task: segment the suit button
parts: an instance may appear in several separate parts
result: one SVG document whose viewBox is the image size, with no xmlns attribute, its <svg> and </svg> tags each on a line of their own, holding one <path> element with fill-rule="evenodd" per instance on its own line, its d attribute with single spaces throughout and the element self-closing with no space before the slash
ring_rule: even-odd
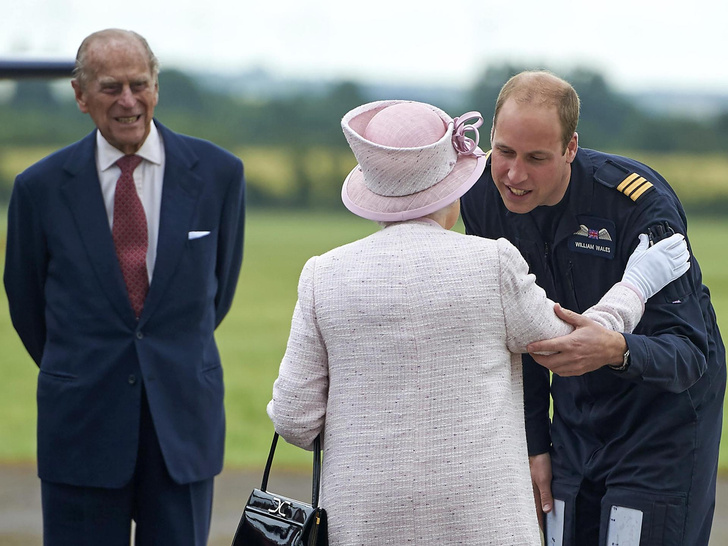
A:
<svg viewBox="0 0 728 546">
<path fill-rule="evenodd" d="M 143 339 L 144 335 L 141 331 L 137 331 L 136 334 L 137 339 Z"/>
<path fill-rule="evenodd" d="M 128 382 L 130 385 L 134 385 L 136 382 L 136 377 L 134 374 L 130 374 L 128 378 Z"/>
</svg>

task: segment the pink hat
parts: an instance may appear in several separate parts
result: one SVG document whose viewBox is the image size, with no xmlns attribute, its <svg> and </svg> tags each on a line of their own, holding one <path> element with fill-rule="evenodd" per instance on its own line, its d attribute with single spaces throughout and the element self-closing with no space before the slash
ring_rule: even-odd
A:
<svg viewBox="0 0 728 546">
<path fill-rule="evenodd" d="M 420 218 L 443 208 L 455 201 L 474 185 L 484 170 L 486 161 L 484 152 L 478 146 L 479 136 L 477 128 L 484 122 L 479 112 L 470 112 L 454 120 L 441 110 L 429 104 L 410 101 L 390 100 L 369 103 L 358 107 L 346 114 L 341 122 L 344 134 L 359 164 L 350 173 L 343 184 L 342 199 L 346 207 L 355 214 L 370 220 L 392 222 Z M 466 131 L 475 132 L 475 140 L 465 136 Z M 465 123 L 474 118 L 472 125 Z"/>
</svg>

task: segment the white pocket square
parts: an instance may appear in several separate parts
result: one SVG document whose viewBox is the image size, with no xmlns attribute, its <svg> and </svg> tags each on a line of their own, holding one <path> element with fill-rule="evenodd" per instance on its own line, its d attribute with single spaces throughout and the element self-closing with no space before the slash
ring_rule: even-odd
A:
<svg viewBox="0 0 728 546">
<path fill-rule="evenodd" d="M 210 234 L 210 231 L 190 231 L 188 234 L 188 240 L 192 240 L 201 238 L 206 236 Z"/>
</svg>

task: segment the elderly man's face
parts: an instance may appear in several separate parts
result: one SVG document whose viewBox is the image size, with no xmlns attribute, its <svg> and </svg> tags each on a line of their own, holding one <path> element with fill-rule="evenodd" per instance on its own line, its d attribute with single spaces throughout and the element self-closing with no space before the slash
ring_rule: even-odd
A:
<svg viewBox="0 0 728 546">
<path fill-rule="evenodd" d="M 80 110 L 89 114 L 104 138 L 112 145 L 126 154 L 133 154 L 141 147 L 149 133 L 155 107 L 158 101 L 158 84 L 151 71 L 148 57 L 144 48 L 137 40 L 131 37 L 106 40 L 99 40 L 90 44 L 87 53 L 87 66 L 90 77 L 84 89 L 77 82 L 73 82 L 76 100 Z"/>
</svg>

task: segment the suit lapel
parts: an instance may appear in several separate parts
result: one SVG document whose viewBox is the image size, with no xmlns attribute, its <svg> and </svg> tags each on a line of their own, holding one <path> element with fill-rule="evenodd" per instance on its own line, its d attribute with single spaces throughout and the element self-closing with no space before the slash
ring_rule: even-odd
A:
<svg viewBox="0 0 728 546">
<path fill-rule="evenodd" d="M 163 139 L 165 150 L 165 167 L 156 260 L 152 280 L 140 321 L 144 322 L 153 312 L 163 299 L 165 289 L 176 269 L 187 242 L 188 233 L 193 219 L 202 185 L 202 180 L 191 170 L 197 162 L 197 157 L 176 134 L 157 123 L 158 128 Z"/>
<path fill-rule="evenodd" d="M 80 141 L 64 166 L 66 174 L 61 186 L 61 193 L 67 206 L 71 212 L 78 230 L 78 234 L 104 293 L 119 315 L 125 320 L 135 321 L 116 254 L 96 168 L 95 157 L 95 148 L 96 130 Z"/>
</svg>

